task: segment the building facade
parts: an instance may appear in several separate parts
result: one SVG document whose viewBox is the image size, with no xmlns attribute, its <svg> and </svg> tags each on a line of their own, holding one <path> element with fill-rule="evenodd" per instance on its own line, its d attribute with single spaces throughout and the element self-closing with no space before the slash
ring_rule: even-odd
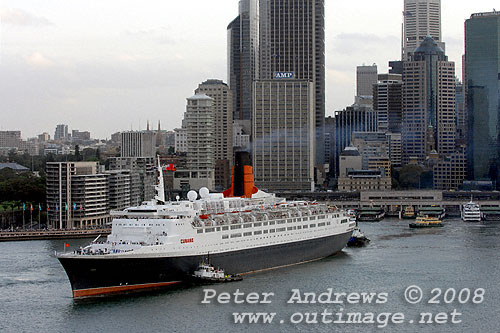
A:
<svg viewBox="0 0 500 333">
<path fill-rule="evenodd" d="M 403 87 L 403 127 L 402 131 L 403 147 L 403 164 L 407 164 L 411 158 L 415 158 L 423 164 L 432 152 L 444 156 L 455 152 L 456 123 L 455 116 L 455 66 L 453 62 L 449 62 L 444 52 L 431 37 L 427 37 L 411 56 L 409 61 L 404 62 Z"/>
<path fill-rule="evenodd" d="M 145 131 L 130 131 L 121 133 L 121 157 L 135 157 L 144 158 L 155 157 L 156 153 L 155 147 L 156 139 L 156 134 L 152 131 L 147 130 Z"/>
<path fill-rule="evenodd" d="M 187 98 L 187 104 L 183 122 L 183 127 L 186 131 L 187 141 L 187 151 L 186 168 L 177 170 L 174 176 L 174 187 L 177 189 L 198 190 L 202 187 L 206 187 L 210 190 L 214 190 L 215 186 L 215 122 L 214 99 L 204 94 L 195 94 L 194 96 Z"/>
<path fill-rule="evenodd" d="M 54 140 L 58 141 L 62 141 L 70 139 L 69 138 L 68 125 L 62 124 L 60 124 L 56 126 L 54 137 Z"/>
<path fill-rule="evenodd" d="M 314 116 L 315 112 L 314 89 L 313 83 L 305 80 L 275 80 L 257 81 L 254 86 L 254 101 L 252 154 L 255 179 L 256 186 L 269 190 L 286 190 L 309 191 L 314 190 L 314 175 L 315 129 Z"/>
<path fill-rule="evenodd" d="M 403 41 L 402 60 L 409 60 L 410 56 L 429 34 L 434 39 L 443 50 L 445 49 L 444 43 L 442 42 L 441 21 L 441 0 L 404 0 L 404 6 Z"/>
<path fill-rule="evenodd" d="M 108 192 L 106 179 L 106 175 L 100 173 L 98 163 L 96 162 L 47 162 L 46 167 L 47 176 L 46 179 L 46 196 L 48 211 L 48 227 L 61 229 L 66 228 L 78 228 L 92 226 L 102 226 L 111 220 L 108 211 Z"/>
<path fill-rule="evenodd" d="M 370 66 L 363 65 L 361 66 L 357 66 L 356 73 L 356 93 L 355 104 L 369 106 L 373 106 L 373 93 L 374 89 L 373 87 L 378 81 L 378 71 L 377 66 L 378 65 L 374 64 Z"/>
<path fill-rule="evenodd" d="M 200 84 L 194 93 L 199 94 L 205 94 L 213 99 L 214 123 L 214 144 L 215 182 L 215 188 L 218 190 L 228 189 L 231 184 L 231 171 L 233 155 L 233 132 L 233 110 L 232 94 L 227 84 L 220 80 L 208 80 Z"/>
<path fill-rule="evenodd" d="M 312 98 L 314 102 L 315 148 L 315 165 L 320 165 L 324 163 L 324 132 L 325 110 L 325 21 L 324 17 L 325 7 L 324 0 L 260 0 L 260 37 L 259 44 L 260 56 L 259 69 L 260 73 L 259 80 L 271 80 L 283 75 L 292 75 L 295 80 L 305 80 L 313 83 L 314 91 Z"/>
<path fill-rule="evenodd" d="M 498 181 L 500 161 L 500 68 L 500 12 L 494 12 L 473 14 L 465 23 L 465 77 L 467 118 L 468 122 L 467 139 L 468 147 L 467 151 L 468 179 Z"/>
<path fill-rule="evenodd" d="M 333 153 L 335 175 L 338 175 L 339 171 L 339 157 L 342 152 L 347 146 L 351 145 L 352 139 L 352 133 L 357 132 L 377 132 L 377 116 L 372 107 L 362 107 L 354 105 L 355 106 L 349 107 L 342 111 L 335 111 L 334 140 L 334 155 Z"/>
<path fill-rule="evenodd" d="M 379 75 L 378 81 L 373 87 L 373 107 L 377 114 L 378 130 L 384 132 L 401 133 L 402 119 L 402 76 L 397 74 L 386 74 L 382 75 Z"/>
</svg>

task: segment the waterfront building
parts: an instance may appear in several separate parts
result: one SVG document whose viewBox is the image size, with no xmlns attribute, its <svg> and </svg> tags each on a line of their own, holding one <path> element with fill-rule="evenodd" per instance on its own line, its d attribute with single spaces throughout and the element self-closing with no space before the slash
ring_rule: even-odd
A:
<svg viewBox="0 0 500 333">
<path fill-rule="evenodd" d="M 455 67 L 454 62 L 450 62 L 444 52 L 432 38 L 428 36 L 410 57 L 409 61 L 404 62 L 403 87 L 403 127 L 402 131 L 403 147 L 403 164 L 407 164 L 411 158 L 415 158 L 423 164 L 432 151 L 444 157 L 455 152 L 456 123 L 455 118 Z"/>
<path fill-rule="evenodd" d="M 127 171 L 131 173 L 130 178 L 131 187 L 130 190 L 130 205 L 138 205 L 145 201 L 153 200 L 155 194 L 154 187 L 156 183 L 156 174 L 155 170 L 156 166 L 156 162 L 154 157 L 113 157 L 109 159 L 109 171 L 120 171 L 124 172 Z"/>
<path fill-rule="evenodd" d="M 107 211 L 108 190 L 105 175 L 99 172 L 99 166 L 97 162 L 48 162 L 46 165 L 46 196 L 48 211 L 48 227 L 61 229 L 88 226 L 101 226 L 110 221 L 110 217 Z"/>
<path fill-rule="evenodd" d="M 314 84 L 308 80 L 280 79 L 274 80 L 263 80 L 255 82 L 254 89 L 254 101 L 252 154 L 255 179 L 256 186 L 270 191 L 284 190 L 297 191 L 314 191 L 314 171 L 315 133 Z"/>
<path fill-rule="evenodd" d="M 500 161 L 499 162 L 500 131 L 500 12 L 474 13 L 465 23 L 465 72 L 466 98 L 468 125 L 467 138 L 468 147 L 467 152 L 468 178 L 476 180 L 498 180 Z"/>
<path fill-rule="evenodd" d="M 357 66 L 356 73 L 356 91 L 355 104 L 364 106 L 373 107 L 373 99 L 374 85 L 377 84 L 378 78 L 378 71 L 377 66 L 378 65 L 374 64 L 370 66 L 363 65 L 361 66 Z"/>
<path fill-rule="evenodd" d="M 441 0 L 404 0 L 404 7 L 403 40 L 402 59 L 405 61 L 409 60 L 411 55 L 429 34 L 444 51 L 446 45 L 442 42 L 441 21 Z"/>
<path fill-rule="evenodd" d="M 335 126 L 331 131 L 334 135 L 334 146 L 333 157 L 335 174 L 338 175 L 339 171 L 339 156 L 345 148 L 351 144 L 352 137 L 352 133 L 357 132 L 377 132 L 377 116 L 371 107 L 367 107 L 352 105 L 354 106 L 348 107 L 342 111 L 335 111 L 334 116 Z"/>
<path fill-rule="evenodd" d="M 378 76 L 378 80 L 373 87 L 373 107 L 377 114 L 378 130 L 384 132 L 401 133 L 402 119 L 402 75 L 388 73 L 390 74 L 382 74 Z"/>
<path fill-rule="evenodd" d="M 133 189 L 132 185 L 138 183 L 132 179 L 134 174 L 129 170 L 111 170 L 104 173 L 107 177 L 108 197 L 108 210 L 122 210 L 136 204 L 135 202 L 132 202 L 131 197 L 132 192 L 138 192 Z"/>
<path fill-rule="evenodd" d="M 69 138 L 68 125 L 64 124 L 60 124 L 56 126 L 54 137 L 54 140 L 58 141 L 62 141 L 70 139 Z"/>
<path fill-rule="evenodd" d="M 214 125 L 214 151 L 213 149 L 215 168 L 215 188 L 218 190 L 228 189 L 231 185 L 231 177 L 233 150 L 233 145 L 232 141 L 233 137 L 232 131 L 233 127 L 233 109 L 232 94 L 227 84 L 220 80 L 212 80 L 206 81 L 199 85 L 195 92 L 197 94 L 205 94 L 213 99 Z"/>
<path fill-rule="evenodd" d="M 465 151 L 459 151 L 444 157 L 435 164 L 433 168 L 433 188 L 437 190 L 457 190 L 461 187 L 466 176 L 466 160 Z"/>
<path fill-rule="evenodd" d="M 391 178 L 385 174 L 385 168 L 371 169 L 364 169 L 362 166 L 362 161 L 363 159 L 358 149 L 352 145 L 344 149 L 340 156 L 339 162 L 340 166 L 339 167 L 340 171 L 338 179 L 338 189 L 341 191 L 356 191 L 379 190 L 391 190 Z"/>
<path fill-rule="evenodd" d="M 147 130 L 145 131 L 129 131 L 121 133 L 121 157 L 137 157 L 142 158 L 155 157 L 156 153 L 155 147 L 156 139 L 156 134 L 152 131 Z"/>
</svg>

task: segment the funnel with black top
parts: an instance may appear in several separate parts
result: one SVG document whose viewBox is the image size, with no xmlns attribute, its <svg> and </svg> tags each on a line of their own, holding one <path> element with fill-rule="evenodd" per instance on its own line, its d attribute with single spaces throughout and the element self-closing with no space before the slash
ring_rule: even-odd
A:
<svg viewBox="0 0 500 333">
<path fill-rule="evenodd" d="M 224 197 L 238 197 L 251 198 L 253 194 L 257 193 L 258 189 L 254 185 L 254 180 L 253 169 L 251 165 L 250 154 L 247 152 L 242 151 L 240 152 L 236 152 L 234 161 L 232 183 L 232 187 L 229 189 L 223 192 Z"/>
</svg>

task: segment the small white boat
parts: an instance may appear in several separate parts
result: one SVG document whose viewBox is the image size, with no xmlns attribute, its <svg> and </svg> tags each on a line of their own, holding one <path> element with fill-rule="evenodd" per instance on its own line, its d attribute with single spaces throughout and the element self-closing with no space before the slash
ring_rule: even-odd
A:
<svg viewBox="0 0 500 333">
<path fill-rule="evenodd" d="M 461 213 L 461 217 L 464 222 L 481 222 L 482 218 L 481 214 L 480 205 L 476 203 L 472 202 L 472 197 L 470 202 L 463 205 L 462 208 Z"/>
</svg>

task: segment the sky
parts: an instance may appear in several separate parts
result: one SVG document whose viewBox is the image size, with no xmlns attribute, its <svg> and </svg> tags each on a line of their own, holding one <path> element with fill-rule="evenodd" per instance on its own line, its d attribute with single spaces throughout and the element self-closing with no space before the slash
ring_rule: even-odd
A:
<svg viewBox="0 0 500 333">
<path fill-rule="evenodd" d="M 33 137 L 43 132 L 53 135 L 57 124 L 68 124 L 70 130 L 90 131 L 94 138 L 109 138 L 112 133 L 119 131 L 144 129 L 148 120 L 155 129 L 161 120 L 162 129 L 171 130 L 180 126 L 188 96 L 192 96 L 199 83 L 211 78 L 227 80 L 227 24 L 238 15 L 238 0 L 150 0 L 146 1 L 132 0 L 2 0 L 0 7 L 0 130 L 21 130 L 23 138 Z M 354 103 L 356 65 L 377 63 L 380 73 L 387 72 L 387 61 L 400 59 L 403 0 L 361 1 L 326 0 L 326 116 Z M 450 61 L 455 61 L 457 75 L 461 77 L 461 58 L 464 48 L 464 21 L 471 13 L 492 11 L 499 0 L 442 0 L 442 28 L 446 51 Z"/>
</svg>

